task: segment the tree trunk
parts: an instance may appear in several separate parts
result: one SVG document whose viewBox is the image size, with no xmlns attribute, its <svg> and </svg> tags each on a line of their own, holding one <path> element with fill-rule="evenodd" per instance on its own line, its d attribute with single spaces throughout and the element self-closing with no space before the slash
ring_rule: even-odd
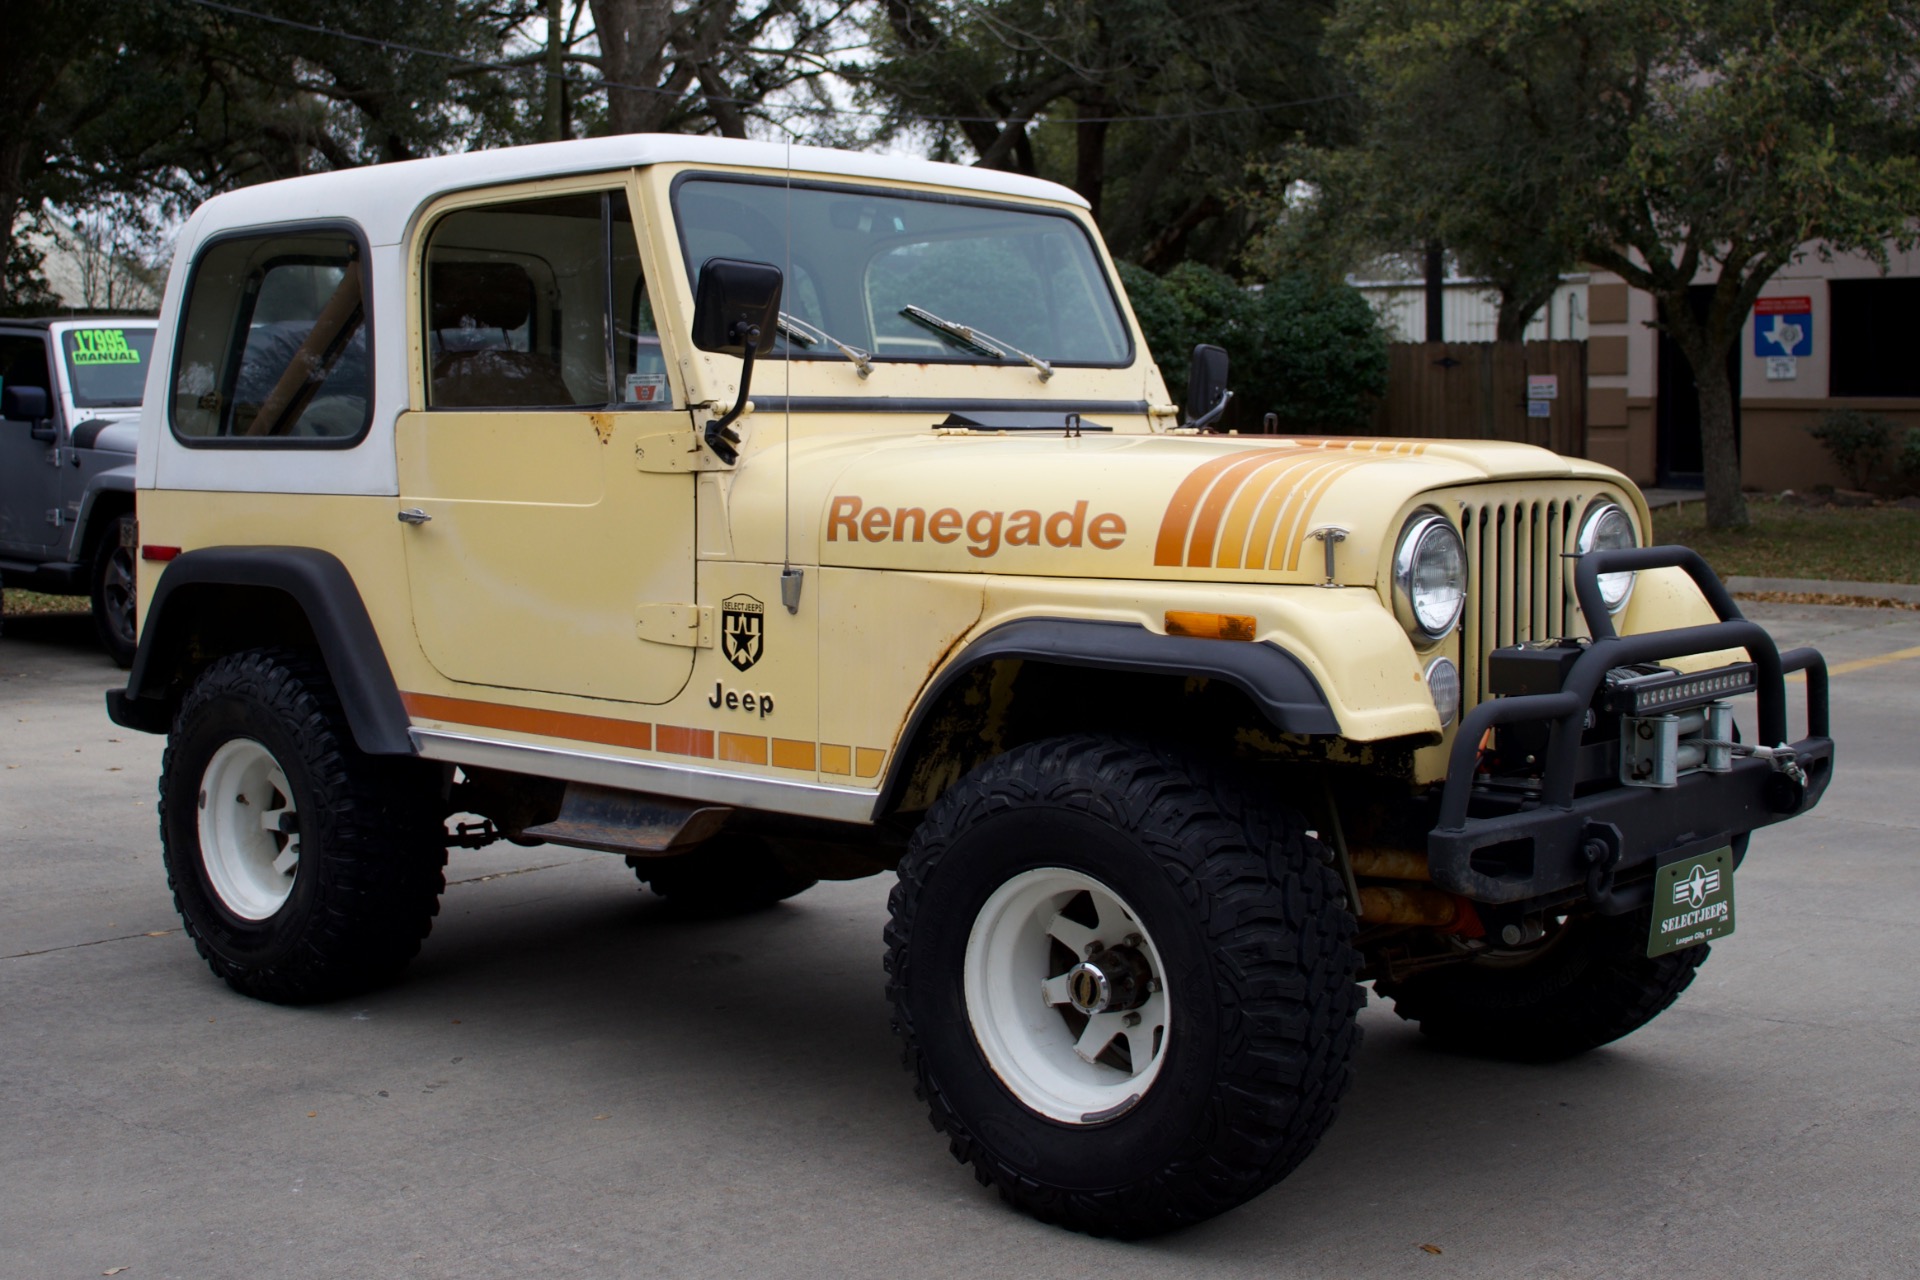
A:
<svg viewBox="0 0 1920 1280">
<path fill-rule="evenodd" d="M 662 86 L 662 73 L 667 65 L 674 18 L 671 0 L 590 0 L 600 52 L 603 77 L 610 83 L 607 92 L 607 131 L 614 135 L 658 130 L 669 116 L 692 75 L 676 72 L 674 84 Z M 615 88 L 614 83 L 633 87 Z"/>
<path fill-rule="evenodd" d="M 1550 302 L 1558 282 L 1542 291 L 1538 289 L 1526 293 L 1524 285 L 1502 284 L 1496 326 L 1496 341 L 1523 341 L 1527 327 L 1542 308 Z"/>
<path fill-rule="evenodd" d="M 1668 322 L 1677 344 L 1691 367 L 1698 392 L 1708 527 L 1716 529 L 1744 529 L 1750 522 L 1741 482 L 1740 463 L 1734 417 L 1734 388 L 1727 369 L 1728 343 L 1713 344 L 1690 313 L 1678 321 L 1672 318 L 1690 304 L 1684 291 L 1676 298 L 1664 299 Z"/>
<path fill-rule="evenodd" d="M 547 39 L 544 51 L 544 104 L 540 137 L 547 142 L 565 139 L 565 90 L 564 75 L 565 33 L 563 23 L 564 0 L 545 0 Z"/>
<path fill-rule="evenodd" d="M 1080 105 L 1080 114 L 1096 117 L 1076 124 L 1076 163 L 1075 190 L 1088 201 L 1093 219 L 1099 223 L 1105 170 L 1105 147 L 1109 126 L 1109 104 L 1103 95 L 1089 95 Z"/>
</svg>

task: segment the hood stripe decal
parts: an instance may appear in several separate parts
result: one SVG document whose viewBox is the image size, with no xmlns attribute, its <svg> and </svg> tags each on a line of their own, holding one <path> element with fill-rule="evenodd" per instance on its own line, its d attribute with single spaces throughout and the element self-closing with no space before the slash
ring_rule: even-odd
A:
<svg viewBox="0 0 1920 1280">
<path fill-rule="evenodd" d="M 1426 442 L 1388 439 L 1303 438 L 1224 454 L 1195 467 L 1175 489 L 1156 538 L 1154 564 L 1163 567 L 1213 567 L 1298 570 L 1301 538 L 1316 507 L 1335 480 L 1363 463 L 1359 456 L 1417 458 L 1426 452 Z"/>
</svg>

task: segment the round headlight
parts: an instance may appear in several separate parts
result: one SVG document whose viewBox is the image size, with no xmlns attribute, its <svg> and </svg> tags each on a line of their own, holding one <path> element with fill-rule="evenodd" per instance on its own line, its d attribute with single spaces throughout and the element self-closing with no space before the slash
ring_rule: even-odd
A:
<svg viewBox="0 0 1920 1280">
<path fill-rule="evenodd" d="M 1466 600 L 1466 555 L 1461 539 L 1450 523 L 1436 512 L 1424 511 L 1415 514 L 1406 524 L 1395 552 L 1393 582 L 1395 612 L 1404 627 L 1429 639 L 1438 639 L 1451 631 L 1459 622 Z"/>
<path fill-rule="evenodd" d="M 1600 501 L 1591 506 L 1579 530 L 1577 549 L 1582 555 L 1595 550 L 1631 549 L 1639 544 L 1630 518 L 1622 507 L 1610 501 Z M 1600 574 L 1598 584 L 1605 605 L 1610 613 L 1617 613 L 1625 606 L 1633 588 L 1635 577 L 1633 571 Z"/>
</svg>

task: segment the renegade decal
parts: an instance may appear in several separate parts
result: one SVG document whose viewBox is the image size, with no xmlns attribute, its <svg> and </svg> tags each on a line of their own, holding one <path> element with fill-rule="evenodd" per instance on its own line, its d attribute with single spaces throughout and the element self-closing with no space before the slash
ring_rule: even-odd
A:
<svg viewBox="0 0 1920 1280">
<path fill-rule="evenodd" d="M 1114 512 L 1088 515 L 1089 501 L 1077 501 L 1071 510 L 1059 510 L 1043 517 L 1036 508 L 1011 511 L 979 510 L 964 518 L 957 508 L 940 508 L 929 513 L 924 507 L 867 507 L 858 496 L 837 496 L 832 499 L 828 520 L 827 541 L 867 542 L 935 542 L 949 545 L 966 536 L 969 554 L 982 558 L 995 556 L 1003 546 L 1091 547 L 1111 551 L 1122 546 L 1127 531 L 1124 519 Z"/>
<path fill-rule="evenodd" d="M 755 598 L 743 593 L 725 598 L 721 603 L 723 624 L 721 644 L 723 654 L 737 669 L 744 671 L 752 667 L 763 654 L 763 639 L 764 605 Z"/>
<path fill-rule="evenodd" d="M 1167 508 L 1155 543 L 1156 566 L 1298 570 L 1304 532 L 1319 501 L 1336 478 L 1363 464 L 1358 455 L 1417 457 L 1425 452 L 1425 443 L 1401 440 L 1300 439 L 1273 446 L 1224 454 L 1195 468 L 1178 486 Z"/>
</svg>

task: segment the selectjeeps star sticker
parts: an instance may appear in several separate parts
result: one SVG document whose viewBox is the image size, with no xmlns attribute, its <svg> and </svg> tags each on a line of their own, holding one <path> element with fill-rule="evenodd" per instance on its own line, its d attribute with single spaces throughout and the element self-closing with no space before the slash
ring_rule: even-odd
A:
<svg viewBox="0 0 1920 1280">
<path fill-rule="evenodd" d="M 1708 871 L 1697 864 L 1689 877 L 1678 881 L 1673 886 L 1675 903 L 1687 902 L 1690 907 L 1697 909 L 1704 904 L 1706 897 L 1719 891 L 1722 877 L 1718 870 Z"/>
</svg>

